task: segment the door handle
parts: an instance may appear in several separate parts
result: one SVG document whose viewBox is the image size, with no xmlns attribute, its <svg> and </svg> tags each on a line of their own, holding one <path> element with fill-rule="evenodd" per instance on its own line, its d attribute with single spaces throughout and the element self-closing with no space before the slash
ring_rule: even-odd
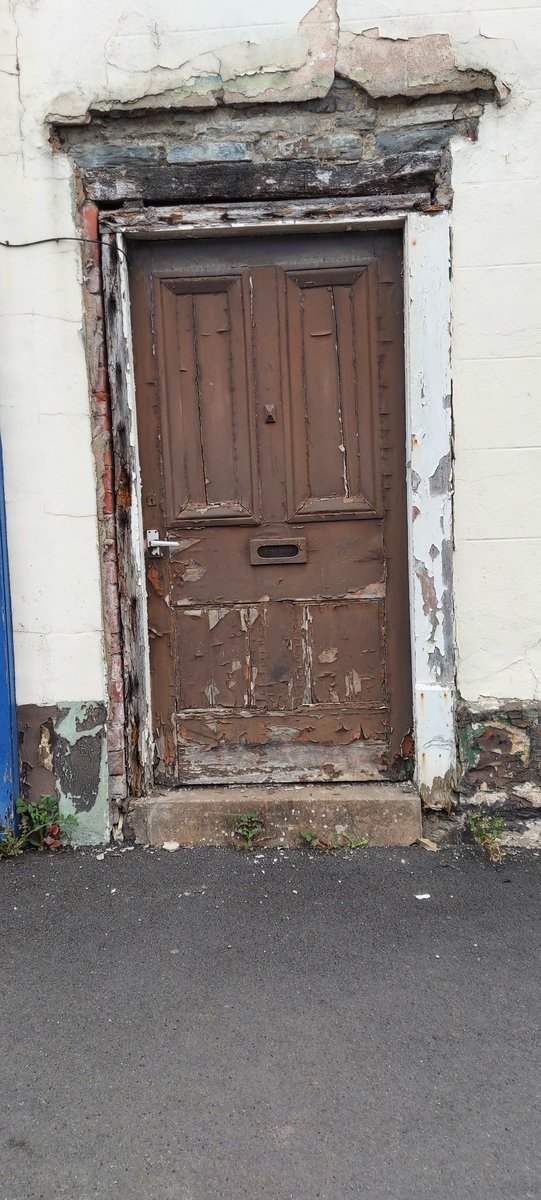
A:
<svg viewBox="0 0 541 1200">
<path fill-rule="evenodd" d="M 146 539 L 147 549 L 153 557 L 162 557 L 162 552 L 164 548 L 171 550 L 175 550 L 180 549 L 180 542 L 160 539 L 159 531 L 155 529 L 149 529 L 146 534 Z"/>
</svg>

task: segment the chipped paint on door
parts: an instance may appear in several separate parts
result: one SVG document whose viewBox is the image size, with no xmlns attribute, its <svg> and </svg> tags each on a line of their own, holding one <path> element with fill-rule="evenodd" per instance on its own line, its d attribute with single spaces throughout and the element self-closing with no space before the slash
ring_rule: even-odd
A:
<svg viewBox="0 0 541 1200">
<path fill-rule="evenodd" d="M 147 575 L 157 784 L 385 779 L 397 774 L 401 742 L 411 723 L 405 500 L 402 302 L 400 236 L 340 234 L 136 244 L 131 254 L 131 288 L 144 522 L 176 545 L 149 558 Z"/>
</svg>

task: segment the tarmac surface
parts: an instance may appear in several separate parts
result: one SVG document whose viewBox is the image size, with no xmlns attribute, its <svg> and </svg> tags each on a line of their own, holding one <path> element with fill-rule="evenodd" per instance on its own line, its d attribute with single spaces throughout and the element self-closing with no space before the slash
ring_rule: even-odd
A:
<svg viewBox="0 0 541 1200">
<path fill-rule="evenodd" d="M 493 866 L 465 847 L 435 853 L 414 849 L 345 852 L 321 856 L 293 851 L 196 850 L 172 852 L 131 849 L 98 860 L 92 850 L 0 861 L 0 901 L 2 913 L 0 1075 L 0 1200 L 94 1200 L 350 1200 L 523 1200 L 541 1197 L 540 856 L 518 852 Z"/>
</svg>

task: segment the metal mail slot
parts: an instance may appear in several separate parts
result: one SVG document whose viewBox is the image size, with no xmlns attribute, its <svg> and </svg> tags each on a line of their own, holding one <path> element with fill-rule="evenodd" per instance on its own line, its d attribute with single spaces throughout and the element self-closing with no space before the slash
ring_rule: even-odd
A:
<svg viewBox="0 0 541 1200">
<path fill-rule="evenodd" d="M 307 547 L 305 538 L 279 538 L 281 539 L 273 538 L 269 539 L 250 539 L 250 564 L 257 566 L 282 565 L 303 563 L 307 562 Z"/>
</svg>

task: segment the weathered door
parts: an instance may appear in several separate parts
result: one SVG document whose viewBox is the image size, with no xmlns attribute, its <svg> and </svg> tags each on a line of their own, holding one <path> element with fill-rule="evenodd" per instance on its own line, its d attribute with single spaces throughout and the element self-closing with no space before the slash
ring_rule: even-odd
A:
<svg viewBox="0 0 541 1200">
<path fill-rule="evenodd" d="M 135 243 L 131 258 L 131 294 L 144 527 L 179 546 L 146 555 L 156 778 L 158 784 L 390 779 L 400 774 L 401 743 L 411 724 L 406 548 L 401 241 L 397 233 L 287 236 Z"/>
</svg>

